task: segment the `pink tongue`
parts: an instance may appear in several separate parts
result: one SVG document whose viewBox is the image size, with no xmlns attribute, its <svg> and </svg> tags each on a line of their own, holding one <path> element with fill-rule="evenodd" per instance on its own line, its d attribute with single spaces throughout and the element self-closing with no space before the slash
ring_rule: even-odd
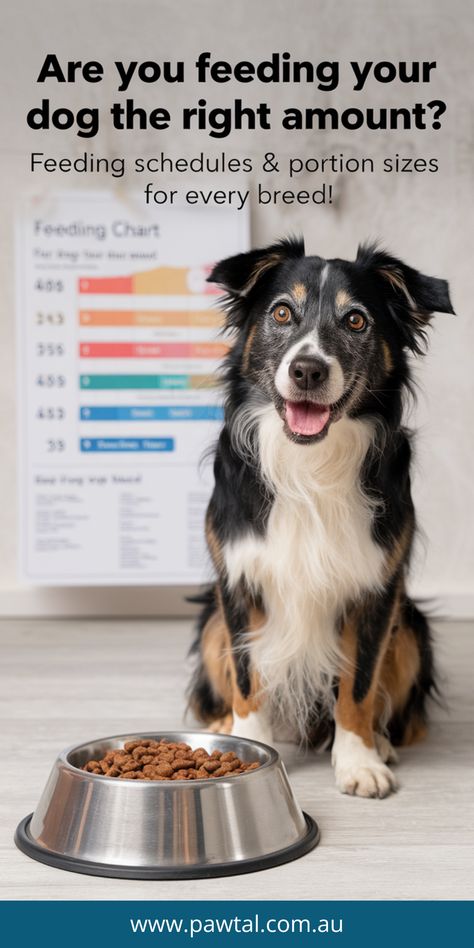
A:
<svg viewBox="0 0 474 948">
<path fill-rule="evenodd" d="M 330 412 L 329 407 L 308 402 L 294 402 L 286 401 L 286 419 L 289 427 L 293 433 L 309 436 L 318 434 L 323 430 L 329 418 Z"/>
</svg>

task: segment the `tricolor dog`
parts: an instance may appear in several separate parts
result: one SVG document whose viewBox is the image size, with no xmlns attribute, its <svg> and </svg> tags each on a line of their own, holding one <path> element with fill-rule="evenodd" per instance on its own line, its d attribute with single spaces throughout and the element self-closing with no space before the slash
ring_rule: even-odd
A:
<svg viewBox="0 0 474 948">
<path fill-rule="evenodd" d="M 224 366 L 225 420 L 215 453 L 215 485 L 206 517 L 207 540 L 217 579 L 203 598 L 197 641 L 198 666 L 190 690 L 191 707 L 211 728 L 271 743 L 283 724 L 312 745 L 331 745 L 337 787 L 343 792 L 366 797 L 384 797 L 397 786 L 388 764 L 395 759 L 394 746 L 419 740 L 425 729 L 426 699 L 435 686 L 430 632 L 426 618 L 406 593 L 405 582 L 416 523 L 410 488 L 410 439 L 402 423 L 403 401 L 410 384 L 408 354 L 422 352 L 426 328 L 434 312 L 453 313 L 447 282 L 421 273 L 373 246 L 360 246 L 355 262 L 305 255 L 302 241 L 288 241 L 223 260 L 208 278 L 225 289 L 226 324 L 235 339 Z"/>
</svg>

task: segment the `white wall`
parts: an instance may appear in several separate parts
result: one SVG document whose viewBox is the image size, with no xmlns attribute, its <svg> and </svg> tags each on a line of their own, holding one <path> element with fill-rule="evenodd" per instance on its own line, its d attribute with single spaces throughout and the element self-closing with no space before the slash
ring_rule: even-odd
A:
<svg viewBox="0 0 474 948">
<path fill-rule="evenodd" d="M 304 232 L 308 251 L 327 256 L 354 256 L 358 240 L 377 236 L 397 254 L 425 272 L 449 278 L 457 317 L 437 316 L 429 354 L 418 370 L 423 392 L 414 418 L 418 430 L 415 489 L 420 522 L 427 540 L 418 557 L 414 584 L 417 594 L 433 597 L 443 613 L 474 615 L 474 529 L 472 353 L 474 325 L 471 315 L 472 181 L 472 124 L 469 119 L 472 97 L 472 5 L 465 0 L 398 0 L 338 0 L 241 0 L 233 4 L 211 0 L 43 0 L 18 0 L 3 11 L 2 90 L 0 308 L 0 418 L 3 448 L 0 469 L 0 613 L 167 613 L 179 608 L 180 590 L 35 590 L 18 586 L 16 572 L 17 537 L 13 219 L 18 195 L 32 184 L 27 161 L 31 149 L 69 156 L 88 150 L 98 154 L 154 154 L 162 149 L 178 157 L 204 150 L 258 158 L 267 150 L 319 157 L 340 152 L 378 157 L 396 153 L 440 158 L 440 174 L 335 178 L 335 204 L 328 208 L 253 209 L 252 236 L 256 245 L 290 232 Z M 371 132 L 286 133 L 282 131 L 243 133 L 218 143 L 174 129 L 166 133 L 122 133 L 105 130 L 96 139 L 79 141 L 74 135 L 29 131 L 23 116 L 42 97 L 33 81 L 47 51 L 69 59 L 98 59 L 109 65 L 116 59 L 186 59 L 191 63 L 202 48 L 231 61 L 263 58 L 271 52 L 288 50 L 297 58 L 314 60 L 437 60 L 438 67 L 431 87 L 374 85 L 364 99 L 351 92 L 347 82 L 334 92 L 321 95 L 305 84 L 296 88 L 249 85 L 204 92 L 208 101 L 218 105 L 239 94 L 249 103 L 265 100 L 276 107 L 295 106 L 401 105 L 440 97 L 449 103 L 441 131 L 381 133 Z M 111 80 L 94 86 L 69 86 L 49 93 L 71 107 L 106 104 L 115 97 Z M 188 86 L 139 86 L 133 92 L 144 106 L 189 104 L 194 95 Z M 313 188 L 312 177 L 299 178 L 299 188 Z M 37 182 L 42 187 L 52 187 L 50 179 Z"/>
</svg>

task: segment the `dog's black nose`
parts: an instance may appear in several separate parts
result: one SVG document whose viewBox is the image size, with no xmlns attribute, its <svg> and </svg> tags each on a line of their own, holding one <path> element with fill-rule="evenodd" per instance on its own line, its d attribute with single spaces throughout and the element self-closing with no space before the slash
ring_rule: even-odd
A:
<svg viewBox="0 0 474 948">
<path fill-rule="evenodd" d="M 290 363 L 289 370 L 289 375 L 299 389 L 304 390 L 312 390 L 327 379 L 329 374 L 327 363 L 313 356 L 307 355 L 302 355 L 297 357 Z"/>
</svg>

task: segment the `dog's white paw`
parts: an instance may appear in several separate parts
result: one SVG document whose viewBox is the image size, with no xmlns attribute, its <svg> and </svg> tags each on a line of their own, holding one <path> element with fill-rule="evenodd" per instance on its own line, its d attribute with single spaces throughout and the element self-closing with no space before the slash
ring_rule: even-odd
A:
<svg viewBox="0 0 474 948">
<path fill-rule="evenodd" d="M 397 782 L 392 772 L 381 760 L 379 764 L 375 762 L 367 766 L 352 767 L 336 767 L 335 772 L 337 788 L 343 793 L 368 798 L 384 798 L 397 789 Z"/>
<path fill-rule="evenodd" d="M 392 772 L 382 760 L 375 748 L 367 747 L 358 735 L 337 725 L 333 751 L 333 762 L 335 770 L 336 785 L 342 793 L 368 798 L 384 798 L 397 789 L 397 782 Z"/>
<path fill-rule="evenodd" d="M 241 737 L 271 745 L 273 744 L 273 734 L 271 724 L 265 712 L 259 711 L 255 712 L 250 712 L 245 718 L 238 715 L 234 712 L 234 717 L 232 731 L 232 736 Z"/>
<path fill-rule="evenodd" d="M 375 734 L 375 740 L 378 753 L 384 763 L 397 763 L 399 759 L 399 755 L 387 737 L 381 734 Z"/>
</svg>

